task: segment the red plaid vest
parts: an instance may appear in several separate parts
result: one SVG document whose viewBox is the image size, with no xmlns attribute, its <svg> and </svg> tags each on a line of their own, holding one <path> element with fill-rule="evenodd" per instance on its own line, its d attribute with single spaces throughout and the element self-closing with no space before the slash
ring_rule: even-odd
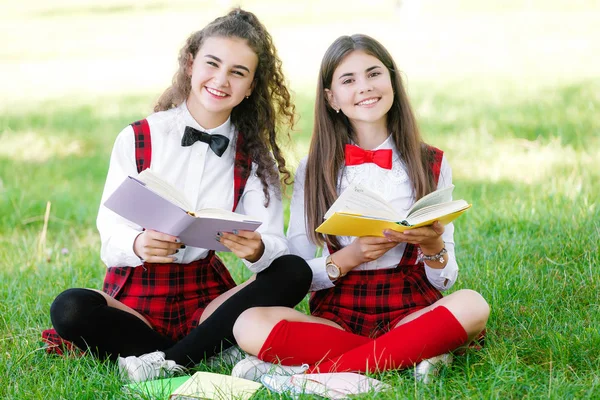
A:
<svg viewBox="0 0 600 400">
<path fill-rule="evenodd" d="M 136 165 L 138 173 L 150 167 L 152 154 L 152 149 L 150 129 L 147 120 L 145 119 L 132 123 L 135 139 L 135 155 Z M 250 157 L 241 151 L 243 144 L 243 136 L 238 131 L 237 135 L 235 160 L 234 169 L 234 197 L 233 210 L 234 212 L 244 191 L 247 180 L 250 174 L 252 161 Z M 116 297 L 123 287 L 132 271 L 132 267 L 108 267 L 103 287 L 103 291 L 112 297 Z M 214 251 L 210 251 L 207 257 L 214 257 Z"/>
</svg>

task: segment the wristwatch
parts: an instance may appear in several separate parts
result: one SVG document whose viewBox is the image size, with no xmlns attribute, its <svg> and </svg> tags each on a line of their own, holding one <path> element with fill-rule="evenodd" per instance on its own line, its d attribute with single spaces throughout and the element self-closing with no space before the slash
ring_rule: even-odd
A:
<svg viewBox="0 0 600 400">
<path fill-rule="evenodd" d="M 326 271 L 331 281 L 334 281 L 344 276 L 345 276 L 340 267 L 334 263 L 331 255 L 329 255 L 326 259 Z"/>
</svg>

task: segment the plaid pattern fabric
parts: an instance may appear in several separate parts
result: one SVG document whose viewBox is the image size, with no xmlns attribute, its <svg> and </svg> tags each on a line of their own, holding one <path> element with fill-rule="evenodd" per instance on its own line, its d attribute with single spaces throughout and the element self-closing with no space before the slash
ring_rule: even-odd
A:
<svg viewBox="0 0 600 400">
<path fill-rule="evenodd" d="M 226 291 L 236 286 L 229 272 L 212 250 L 206 258 L 187 264 L 163 264 L 153 263 L 134 268 L 116 299 L 142 314 L 151 324 L 155 330 L 175 341 L 182 339 L 199 323 L 202 312 L 211 301 Z"/>
<path fill-rule="evenodd" d="M 48 354 L 64 355 L 69 354 L 79 356 L 83 354 L 83 351 L 78 348 L 71 342 L 66 340 L 59 336 L 55 329 L 51 328 L 43 331 L 42 334 L 42 342 Z"/>
<path fill-rule="evenodd" d="M 376 338 L 387 332 L 407 315 L 430 305 L 442 297 L 441 293 L 429 283 L 422 263 L 417 263 L 418 249 L 416 245 L 407 244 L 402 258 L 396 268 L 383 270 L 353 271 L 336 281 L 335 287 L 318 291 L 312 293 L 309 302 L 311 314 L 334 321 L 348 331 L 365 336 Z M 430 146 L 428 150 L 431 157 L 431 165 L 435 182 L 439 179 L 443 154 L 441 150 Z M 335 252 L 332 248 L 328 248 L 331 254 Z"/>
<path fill-rule="evenodd" d="M 437 186 L 441 169 L 441 165 L 443 157 L 443 151 L 432 146 L 428 146 L 428 152 L 431 158 L 431 167 L 433 174 L 434 180 Z M 407 244 L 402 258 L 400 262 L 401 265 L 413 265 L 417 263 L 418 253 L 418 246 L 411 244 Z"/>
<path fill-rule="evenodd" d="M 146 119 L 135 122 L 131 125 L 134 131 L 135 141 L 135 155 L 136 165 L 138 173 L 150 167 L 152 153 L 152 149 L 149 125 Z"/>
<path fill-rule="evenodd" d="M 413 265 L 404 265 L 400 264 L 397 268 L 380 270 L 354 271 L 339 279 L 333 288 L 319 291 L 314 293 L 310 300 L 311 314 L 334 321 L 347 331 L 367 337 L 376 338 L 387 332 L 406 316 L 411 313 L 431 305 L 442 297 L 441 293 L 428 282 L 421 264 Z"/>
<path fill-rule="evenodd" d="M 236 152 L 234 166 L 234 200 L 233 211 L 235 211 L 244 191 L 246 183 L 251 171 L 252 161 L 248 154 L 244 153 L 244 139 L 242 134 L 238 131 L 236 142 Z"/>
</svg>

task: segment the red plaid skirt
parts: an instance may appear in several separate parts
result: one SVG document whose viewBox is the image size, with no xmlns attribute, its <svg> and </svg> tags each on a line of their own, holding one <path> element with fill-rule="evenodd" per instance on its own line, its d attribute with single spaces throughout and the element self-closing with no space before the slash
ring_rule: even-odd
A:
<svg viewBox="0 0 600 400">
<path fill-rule="evenodd" d="M 429 283 L 426 276 L 423 263 L 415 265 L 401 265 L 392 269 L 361 271 L 353 271 L 336 281 L 335 287 L 322 290 L 312 293 L 310 300 L 311 314 L 336 322 L 347 331 L 363 336 L 376 338 L 388 332 L 401 320 L 409 314 L 431 305 L 442 297 L 441 293 Z"/>
<path fill-rule="evenodd" d="M 212 252 L 204 259 L 195 261 L 189 264 L 165 264 L 149 263 L 133 268 L 126 282 L 115 296 L 116 299 L 135 310 L 144 316 L 156 331 L 176 341 L 180 340 L 199 324 L 201 315 L 208 304 L 217 297 L 236 285 L 229 272 L 218 257 Z M 105 286 L 111 284 L 111 276 L 115 275 L 108 273 L 105 279 Z"/>
</svg>

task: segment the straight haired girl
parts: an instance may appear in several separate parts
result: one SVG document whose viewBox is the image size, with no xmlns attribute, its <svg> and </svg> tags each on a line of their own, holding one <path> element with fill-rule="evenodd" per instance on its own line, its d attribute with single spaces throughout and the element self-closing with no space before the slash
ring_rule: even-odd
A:
<svg viewBox="0 0 600 400">
<path fill-rule="evenodd" d="M 443 226 L 437 222 L 429 226 L 403 232 L 383 231 L 381 237 L 340 237 L 324 236 L 315 232 L 329 207 L 350 184 L 358 183 L 379 194 L 397 209 L 407 211 L 414 202 L 432 191 L 452 184 L 451 169 L 442 151 L 423 142 L 397 67 L 387 50 L 373 38 L 363 35 L 339 37 L 325 53 L 319 73 L 313 134 L 308 157 L 301 162 L 296 175 L 288 235 L 291 251 L 307 260 L 313 271 L 309 316 L 286 308 L 254 308 L 244 312 L 236 322 L 233 332 L 240 346 L 249 353 L 257 356 L 242 360 L 233 370 L 234 375 L 254 379 L 272 367 L 267 363 L 281 362 L 281 372 L 375 372 L 408 367 L 427 359 L 432 360 L 471 342 L 484 329 L 489 313 L 488 303 L 475 291 L 463 289 L 443 297 L 441 291 L 449 289 L 457 279 L 458 267 L 454 252 L 453 225 Z M 315 257 L 317 247 L 323 247 L 323 256 Z"/>
</svg>

